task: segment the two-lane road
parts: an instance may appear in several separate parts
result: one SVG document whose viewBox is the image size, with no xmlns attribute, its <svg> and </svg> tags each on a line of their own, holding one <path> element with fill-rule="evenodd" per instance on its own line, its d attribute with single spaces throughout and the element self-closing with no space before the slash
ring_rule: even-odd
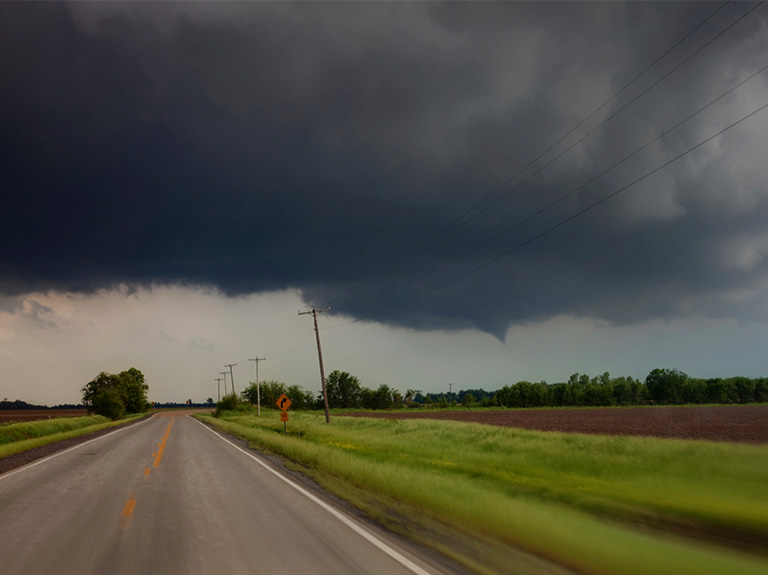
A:
<svg viewBox="0 0 768 575">
<path fill-rule="evenodd" d="M 454 571 L 425 564 L 418 551 L 363 525 L 309 493 L 262 462 L 190 417 L 159 414 L 147 420 L 31 465 L 0 475 L 0 572 L 4 575 L 45 575 L 200 574 L 223 573 L 232 574 L 435 575 Z"/>
</svg>

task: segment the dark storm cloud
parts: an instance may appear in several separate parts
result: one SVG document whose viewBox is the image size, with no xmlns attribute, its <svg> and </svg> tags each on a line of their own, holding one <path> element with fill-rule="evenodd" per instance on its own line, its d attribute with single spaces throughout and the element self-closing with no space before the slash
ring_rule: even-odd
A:
<svg viewBox="0 0 768 575">
<path fill-rule="evenodd" d="M 89 291 L 121 284 L 176 283 L 217 287 L 229 295 L 287 288 L 299 288 L 309 304 L 326 305 L 357 318 L 420 327 L 451 328 L 474 326 L 501 335 L 509 324 L 565 314 L 588 315 L 619 323 L 691 313 L 727 313 L 763 293 L 768 247 L 764 115 L 573 222 L 465 278 L 418 298 L 559 222 L 767 101 L 766 80 L 762 76 L 712 110 L 547 212 L 452 264 L 447 262 L 500 233 L 653 138 L 761 66 L 768 49 L 764 10 L 760 9 L 567 155 L 480 217 L 421 254 L 419 248 L 579 122 L 718 6 L 710 3 L 449 3 L 19 4 L 0 4 L 0 123 L 2 162 L 0 289 L 6 296 L 37 290 Z M 602 120 L 750 7 L 729 6 L 597 116 Z"/>
</svg>

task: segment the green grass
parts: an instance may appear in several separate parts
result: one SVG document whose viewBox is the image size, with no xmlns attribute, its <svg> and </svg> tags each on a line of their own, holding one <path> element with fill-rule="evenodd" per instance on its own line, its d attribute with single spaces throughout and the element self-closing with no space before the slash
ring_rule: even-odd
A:
<svg viewBox="0 0 768 575">
<path fill-rule="evenodd" d="M 755 550 L 768 546 L 768 448 L 709 442 L 548 433 L 446 421 L 335 418 L 330 426 L 316 414 L 291 413 L 288 436 L 283 436 L 278 414 L 268 411 L 260 417 L 232 413 L 218 420 L 204 415 L 200 418 L 296 462 L 336 493 L 365 509 L 366 498 L 379 502 L 370 508 L 398 507 L 400 516 L 416 515 L 492 544 L 518 547 L 580 572 L 595 574 L 760 574 L 768 572 L 768 556 Z M 728 538 L 744 543 L 744 550 L 724 543 Z M 503 565 L 498 565 L 485 572 L 503 572 Z"/>
<path fill-rule="evenodd" d="M 145 414 L 136 414 L 117 421 L 112 421 L 102 416 L 66 417 L 11 424 L 0 426 L 0 458 L 12 455 L 45 445 L 121 424 L 144 415 Z"/>
</svg>

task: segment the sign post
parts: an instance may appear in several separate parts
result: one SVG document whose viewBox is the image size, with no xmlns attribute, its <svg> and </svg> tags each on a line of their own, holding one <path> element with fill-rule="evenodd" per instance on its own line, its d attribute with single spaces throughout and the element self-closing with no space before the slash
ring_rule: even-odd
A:
<svg viewBox="0 0 768 575">
<path fill-rule="evenodd" d="M 287 424 L 289 417 L 287 411 L 292 403 L 292 402 L 285 394 L 281 394 L 281 395 L 276 402 L 276 406 L 277 405 L 281 411 L 281 415 L 280 419 L 284 424 L 284 434 L 287 434 Z"/>
</svg>

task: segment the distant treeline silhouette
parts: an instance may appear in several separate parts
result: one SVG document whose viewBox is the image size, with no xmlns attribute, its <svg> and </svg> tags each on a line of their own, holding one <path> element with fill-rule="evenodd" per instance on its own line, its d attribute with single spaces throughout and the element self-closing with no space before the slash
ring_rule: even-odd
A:
<svg viewBox="0 0 768 575">
<path fill-rule="evenodd" d="M 79 404 L 60 404 L 52 407 L 30 404 L 21 400 L 9 401 L 6 399 L 0 401 L 0 410 L 28 410 L 35 409 L 39 410 L 48 409 L 84 409 L 85 407 Z"/>
<path fill-rule="evenodd" d="M 630 377 L 612 378 L 608 372 L 596 377 L 574 373 L 567 382 L 556 383 L 520 381 L 512 385 L 506 385 L 496 391 L 486 391 L 482 389 L 461 390 L 453 394 L 417 393 L 409 406 L 414 407 L 431 406 L 444 407 L 454 404 L 485 407 L 527 407 L 664 405 L 697 404 L 731 404 L 762 403 L 768 401 L 768 378 L 751 378 L 740 377 L 700 379 L 691 377 L 676 369 L 657 369 L 650 372 L 644 382 Z"/>
</svg>

